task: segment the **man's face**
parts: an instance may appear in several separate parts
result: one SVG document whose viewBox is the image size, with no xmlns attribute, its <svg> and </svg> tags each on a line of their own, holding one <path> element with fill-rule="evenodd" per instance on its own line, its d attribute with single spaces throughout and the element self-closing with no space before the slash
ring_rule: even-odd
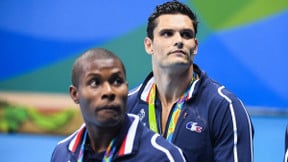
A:
<svg viewBox="0 0 288 162">
<path fill-rule="evenodd" d="M 73 100 L 77 103 L 79 103 L 83 118 L 86 124 L 93 124 L 102 127 L 109 127 L 114 126 L 120 123 L 124 118 L 126 111 L 126 106 L 128 91 L 128 86 L 123 69 L 119 61 L 112 58 L 108 59 L 95 59 L 93 62 L 89 61 L 83 61 L 82 64 L 83 72 L 80 76 L 79 84 L 78 88 L 74 87 L 76 89 L 76 93 L 74 93 L 74 98 Z M 70 96 L 71 94 L 71 87 L 70 89 Z"/>
<path fill-rule="evenodd" d="M 165 68 L 166 67 L 173 67 L 181 65 L 189 65 L 193 62 L 194 56 L 197 52 L 198 47 L 198 43 L 195 37 L 195 30 L 192 21 L 188 16 L 180 14 L 166 14 L 158 17 L 156 21 L 158 22 L 153 32 L 154 36 L 153 40 L 146 37 L 144 42 L 145 46 L 146 52 L 152 55 L 152 60 L 154 65 Z"/>
</svg>

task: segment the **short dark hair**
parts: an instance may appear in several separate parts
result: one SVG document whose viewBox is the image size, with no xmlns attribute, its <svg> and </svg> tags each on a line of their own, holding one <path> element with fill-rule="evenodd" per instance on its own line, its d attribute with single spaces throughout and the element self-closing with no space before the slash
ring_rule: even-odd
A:
<svg viewBox="0 0 288 162">
<path fill-rule="evenodd" d="M 80 78 L 82 73 L 83 73 L 83 69 L 82 66 L 84 62 L 82 61 L 92 61 L 96 59 L 108 59 L 112 58 L 119 61 L 121 64 L 125 76 L 126 78 L 126 70 L 124 65 L 121 59 L 115 54 L 113 52 L 103 48 L 93 48 L 86 51 L 77 58 L 74 63 L 72 69 L 72 74 L 71 79 L 73 86 L 78 87 Z"/>
<path fill-rule="evenodd" d="M 195 29 L 195 37 L 197 33 L 197 27 L 199 22 L 198 22 L 196 14 L 186 5 L 182 3 L 175 0 L 172 1 L 166 2 L 160 5 L 157 5 L 153 13 L 149 16 L 148 20 L 148 24 L 146 29 L 147 35 L 149 38 L 153 40 L 153 32 L 156 26 L 157 25 L 155 20 L 160 16 L 166 14 L 176 14 L 180 13 L 181 14 L 186 15 L 192 20 L 194 29 Z"/>
</svg>

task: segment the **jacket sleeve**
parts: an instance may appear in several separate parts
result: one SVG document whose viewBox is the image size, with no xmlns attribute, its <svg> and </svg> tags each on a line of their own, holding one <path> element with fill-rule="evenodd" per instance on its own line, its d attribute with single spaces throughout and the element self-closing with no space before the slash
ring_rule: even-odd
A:
<svg viewBox="0 0 288 162">
<path fill-rule="evenodd" d="M 254 129 L 250 119 L 250 117 L 246 109 L 243 104 L 238 98 L 233 95 L 228 94 L 220 93 L 224 99 L 219 103 L 219 102 L 215 105 L 217 108 L 214 115 L 212 123 L 213 127 L 213 134 L 212 132 L 214 147 L 213 146 L 214 157 L 215 161 L 220 162 L 237 162 L 235 161 L 244 162 L 253 162 L 253 156 L 254 152 L 253 143 Z"/>
</svg>

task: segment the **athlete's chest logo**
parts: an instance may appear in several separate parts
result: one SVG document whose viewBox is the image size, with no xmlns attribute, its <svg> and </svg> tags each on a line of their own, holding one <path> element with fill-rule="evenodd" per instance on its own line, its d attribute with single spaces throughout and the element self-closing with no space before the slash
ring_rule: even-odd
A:
<svg viewBox="0 0 288 162">
<path fill-rule="evenodd" d="M 190 123 L 189 121 L 186 125 L 186 129 L 190 130 L 191 131 L 198 132 L 196 133 L 201 133 L 202 131 L 202 127 L 197 124 L 199 123 L 195 122 L 190 121 Z"/>
<path fill-rule="evenodd" d="M 144 126 L 146 126 L 146 124 L 143 120 L 145 117 L 145 112 L 143 108 L 142 108 L 137 115 L 139 116 L 139 120 L 141 121 Z"/>
<path fill-rule="evenodd" d="M 145 116 L 145 112 L 143 108 L 142 108 L 137 115 L 139 116 L 140 121 L 142 121 L 143 120 Z"/>
</svg>

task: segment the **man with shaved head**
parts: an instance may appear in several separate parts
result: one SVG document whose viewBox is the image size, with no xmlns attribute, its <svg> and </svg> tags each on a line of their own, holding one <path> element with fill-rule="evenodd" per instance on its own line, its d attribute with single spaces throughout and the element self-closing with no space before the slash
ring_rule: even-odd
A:
<svg viewBox="0 0 288 162">
<path fill-rule="evenodd" d="M 110 51 L 102 48 L 95 48 L 87 51 L 75 60 L 72 71 L 72 84 L 69 89 L 70 95 L 74 102 L 79 105 L 82 115 L 85 124 L 84 124 L 73 134 L 57 144 L 52 155 L 51 162 L 64 162 L 89 161 L 102 162 L 111 161 L 120 162 L 129 161 L 133 162 L 138 161 L 154 161 L 161 162 L 168 161 L 183 162 L 185 159 L 180 149 L 167 141 L 162 137 L 140 124 L 138 116 L 126 114 L 126 108 L 128 89 L 128 84 L 126 80 L 126 74 L 124 65 L 118 57 Z"/>
</svg>

